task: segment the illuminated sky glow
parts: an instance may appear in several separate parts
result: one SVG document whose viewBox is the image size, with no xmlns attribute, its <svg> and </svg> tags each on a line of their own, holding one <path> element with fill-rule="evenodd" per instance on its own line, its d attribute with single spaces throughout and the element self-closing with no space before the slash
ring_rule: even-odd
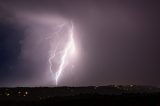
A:
<svg viewBox="0 0 160 106">
<path fill-rule="evenodd" d="M 159 3 L 154 1 L 146 2 L 132 1 L 128 2 L 125 1 L 121 2 L 117 1 L 99 0 L 37 0 L 1 0 L 0 3 L 0 86 L 11 86 L 15 87 L 20 86 L 53 86 L 92 86 L 90 85 L 99 86 L 116 84 L 121 85 L 136 85 L 156 85 L 160 86 L 160 70 L 159 59 L 160 55 L 159 28 L 159 12 L 160 8 Z"/>
</svg>

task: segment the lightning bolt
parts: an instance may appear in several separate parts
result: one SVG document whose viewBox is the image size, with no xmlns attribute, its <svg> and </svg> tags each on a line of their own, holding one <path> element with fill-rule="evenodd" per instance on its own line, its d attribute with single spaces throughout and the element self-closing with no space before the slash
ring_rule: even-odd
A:
<svg viewBox="0 0 160 106">
<path fill-rule="evenodd" d="M 74 27 L 72 21 L 71 23 L 71 28 L 69 30 L 69 39 L 67 43 L 65 48 L 64 49 L 62 53 L 62 55 L 60 59 L 60 63 L 58 68 L 55 74 L 55 82 L 57 86 L 60 78 L 60 76 L 61 76 L 68 61 L 70 55 L 71 57 L 75 52 L 75 44 L 73 36 L 74 34 Z M 57 51 L 58 44 L 57 44 L 53 52 L 51 50 L 50 56 L 48 62 L 49 60 L 49 66 L 50 64 L 49 69 L 50 71 L 53 75 L 53 71 L 52 67 L 53 65 L 52 60 L 55 58 Z"/>
<path fill-rule="evenodd" d="M 49 64 L 49 69 L 51 73 L 52 74 L 53 74 L 52 65 L 52 61 L 56 55 L 58 44 L 55 48 L 54 52 L 52 54 L 52 51 L 50 51 L 49 62 L 50 66 Z"/>
<path fill-rule="evenodd" d="M 67 57 L 71 54 L 75 52 L 75 46 L 73 36 L 73 24 L 71 22 L 71 26 L 72 25 L 69 33 L 70 37 L 69 35 L 70 38 L 68 43 L 64 51 L 64 53 L 61 59 L 61 63 L 58 70 L 56 74 L 55 81 L 56 79 L 56 86 L 58 83 L 58 79 L 59 81 L 60 76 L 62 73 L 65 67 L 64 66 L 67 60 Z"/>
</svg>

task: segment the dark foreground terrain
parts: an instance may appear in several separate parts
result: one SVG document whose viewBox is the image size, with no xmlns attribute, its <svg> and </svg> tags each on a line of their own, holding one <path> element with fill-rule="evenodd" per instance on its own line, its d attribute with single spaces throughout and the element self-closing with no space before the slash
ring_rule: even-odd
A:
<svg viewBox="0 0 160 106">
<path fill-rule="evenodd" d="M 50 105 L 54 106 L 57 105 L 57 106 L 62 105 L 75 105 L 73 106 L 82 105 L 86 105 L 93 106 L 91 105 L 103 106 L 101 105 L 110 106 L 138 106 L 160 106 L 160 89 L 158 88 L 146 86 L 136 86 L 132 85 L 124 86 L 118 86 L 112 85 L 110 86 L 103 86 L 95 87 L 97 86 L 83 87 L 60 87 L 50 88 L 46 87 L 28 88 L 0 88 L 0 106 L 45 106 Z"/>
</svg>

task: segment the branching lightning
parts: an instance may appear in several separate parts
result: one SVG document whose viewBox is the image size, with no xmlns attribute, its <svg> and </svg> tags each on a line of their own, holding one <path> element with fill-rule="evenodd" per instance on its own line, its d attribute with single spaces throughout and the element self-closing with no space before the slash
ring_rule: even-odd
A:
<svg viewBox="0 0 160 106">
<path fill-rule="evenodd" d="M 58 46 L 57 44 L 53 52 L 50 53 L 50 56 L 48 62 L 49 60 L 49 66 L 50 64 L 49 69 L 52 74 L 53 74 L 54 71 L 55 73 L 55 82 L 57 86 L 59 81 L 59 80 L 61 76 L 62 75 L 66 65 L 68 62 L 69 57 L 73 55 L 75 51 L 75 42 L 73 37 L 74 35 L 74 27 L 72 23 L 71 22 L 71 27 L 69 29 L 69 34 L 68 32 L 69 36 L 68 34 L 69 40 L 67 42 L 65 48 L 64 46 L 64 50 L 62 50 L 62 54 L 60 58 L 60 62 L 57 70 L 53 70 L 52 68 L 53 64 L 53 62 L 52 62 L 56 55 L 58 47 Z"/>
<path fill-rule="evenodd" d="M 49 63 L 50 64 L 49 69 L 52 74 L 53 74 L 52 67 L 52 61 L 56 55 L 57 47 L 56 45 L 54 52 L 52 52 L 54 53 L 50 52 Z"/>
</svg>

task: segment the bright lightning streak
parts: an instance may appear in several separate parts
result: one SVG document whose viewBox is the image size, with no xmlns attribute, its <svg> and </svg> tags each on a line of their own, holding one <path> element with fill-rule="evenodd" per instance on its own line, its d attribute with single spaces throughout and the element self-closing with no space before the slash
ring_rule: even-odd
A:
<svg viewBox="0 0 160 106">
<path fill-rule="evenodd" d="M 70 30 L 69 33 L 69 38 L 70 36 L 69 41 L 64 51 L 64 53 L 61 59 L 61 61 L 58 71 L 57 70 L 55 80 L 56 82 L 56 86 L 58 83 L 58 81 L 65 67 L 65 64 L 67 60 L 68 56 L 75 52 L 75 45 L 73 37 L 73 32 L 74 28 L 73 30 L 73 24 L 70 25 L 72 25 Z"/>
<path fill-rule="evenodd" d="M 55 77 L 55 82 L 57 86 L 58 84 L 58 80 L 59 82 L 60 77 L 62 74 L 66 65 L 68 62 L 69 57 L 73 55 L 75 52 L 75 44 L 73 36 L 74 36 L 74 27 L 72 23 L 71 22 L 71 27 L 69 28 L 69 32 L 68 34 L 69 38 L 66 45 L 64 50 L 60 50 L 61 47 L 59 47 L 62 42 L 61 41 L 56 45 L 54 49 L 52 47 L 51 49 L 48 61 L 49 61 L 49 69 L 51 73 L 51 75 L 54 75 L 54 72 L 55 71 L 55 76 L 51 76 L 54 77 Z M 59 28 L 57 32 L 55 32 L 55 35 L 58 36 L 58 35 L 63 33 L 63 28 L 65 25 L 66 24 L 62 24 Z M 55 67 L 57 64 L 58 63 L 59 64 L 57 68 L 58 68 L 56 71 L 56 68 L 52 65 L 55 63 L 53 62 L 57 62 L 56 63 Z M 60 60 L 59 62 L 57 59 L 60 55 Z M 47 38 L 46 39 L 50 38 L 49 39 L 52 37 L 49 37 Z M 54 70 L 54 71 L 53 70 L 53 66 L 54 67 Z M 53 43 L 52 46 L 54 46 Z M 56 60 L 57 60 L 57 61 L 53 61 Z"/>
</svg>

